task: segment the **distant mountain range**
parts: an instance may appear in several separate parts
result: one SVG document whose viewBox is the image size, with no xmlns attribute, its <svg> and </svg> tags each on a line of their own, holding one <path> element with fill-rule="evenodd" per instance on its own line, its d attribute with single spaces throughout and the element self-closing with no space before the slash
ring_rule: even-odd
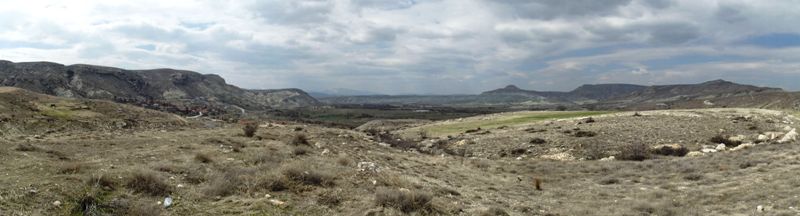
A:
<svg viewBox="0 0 800 216">
<path fill-rule="evenodd" d="M 201 112 L 209 115 L 245 112 L 249 110 L 289 109 L 327 105 L 389 105 L 422 107 L 426 106 L 479 107 L 495 106 L 528 109 L 627 109 L 631 110 L 648 109 L 715 107 L 752 107 L 800 110 L 800 93 L 786 92 L 781 89 L 739 84 L 722 80 L 716 80 L 695 84 L 645 86 L 628 84 L 603 84 L 583 85 L 571 91 L 565 92 L 524 90 L 512 85 L 474 95 L 368 95 L 374 93 L 347 89 L 337 89 L 315 94 L 316 98 L 300 89 L 283 89 L 259 90 L 243 89 L 226 83 L 224 79 L 217 75 L 170 69 L 132 70 L 81 64 L 68 66 L 49 62 L 32 62 L 16 63 L 0 60 L 0 85 L 26 89 L 34 92 L 62 97 L 111 100 L 174 113 L 193 115 Z M 356 96 L 340 96 L 343 94 L 356 94 Z"/>
<path fill-rule="evenodd" d="M 208 114 L 232 112 L 243 112 L 240 110 L 262 110 L 274 108 L 292 108 L 321 105 L 318 101 L 300 89 L 257 90 L 243 89 L 226 83 L 224 79 L 217 75 L 203 74 L 191 71 L 168 69 L 140 70 L 126 70 L 117 68 L 89 65 L 65 65 L 48 62 L 33 62 L 15 63 L 8 61 L 0 61 L 0 86 L 17 87 L 44 94 L 73 98 L 102 99 L 131 104 L 178 113 L 196 113 L 204 111 Z"/>
<path fill-rule="evenodd" d="M 350 96 L 322 98 L 321 102 L 329 104 L 378 104 L 428 106 L 503 106 L 540 108 L 544 109 L 558 107 L 602 109 L 648 109 L 671 108 L 691 108 L 715 106 L 738 106 L 738 101 L 744 101 L 744 97 L 759 95 L 765 98 L 774 98 L 779 97 L 786 101 L 795 101 L 790 103 L 783 103 L 779 108 L 789 108 L 800 107 L 800 103 L 795 105 L 798 100 L 797 93 L 786 92 L 781 89 L 739 84 L 722 80 L 714 80 L 697 84 L 663 85 L 647 86 L 627 84 L 603 84 L 583 85 L 569 92 L 543 91 L 526 90 L 510 85 L 503 88 L 487 91 L 477 95 L 406 95 L 384 96 Z M 749 106 L 769 106 L 768 100 L 763 102 L 747 104 Z"/>
</svg>

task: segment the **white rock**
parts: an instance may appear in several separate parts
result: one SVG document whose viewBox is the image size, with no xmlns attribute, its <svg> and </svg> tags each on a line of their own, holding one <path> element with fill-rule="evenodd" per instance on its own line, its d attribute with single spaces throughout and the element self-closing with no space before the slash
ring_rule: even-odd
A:
<svg viewBox="0 0 800 216">
<path fill-rule="evenodd" d="M 742 135 L 735 135 L 737 136 L 733 136 L 729 137 L 729 140 L 736 142 L 741 142 L 745 140 L 746 138 L 746 136 Z"/>
<path fill-rule="evenodd" d="M 327 149 L 325 149 L 321 152 L 321 156 L 322 154 L 323 156 L 328 154 L 331 152 Z"/>
<path fill-rule="evenodd" d="M 798 134 L 796 130 L 797 129 L 792 129 L 792 130 L 785 134 L 778 142 L 781 143 L 785 143 L 795 141 L 797 140 Z"/>
<path fill-rule="evenodd" d="M 793 127 L 786 125 L 788 126 L 786 126 L 782 129 L 785 131 L 790 131 L 794 129 L 795 128 L 791 128 Z"/>
<path fill-rule="evenodd" d="M 716 146 L 715 149 L 715 150 L 720 151 L 725 151 L 727 148 L 728 147 L 724 144 L 720 144 Z"/>
<path fill-rule="evenodd" d="M 701 150 L 701 153 L 714 153 L 718 151 L 715 149 L 705 148 Z"/>
<path fill-rule="evenodd" d="M 569 153 L 565 152 L 560 152 L 562 153 L 558 153 L 545 155 L 540 156 L 540 158 L 553 160 L 562 161 L 574 161 L 575 159 L 576 158 Z"/>
<path fill-rule="evenodd" d="M 376 163 L 372 162 L 359 162 L 357 166 L 360 172 L 369 172 L 376 173 L 380 172 L 380 168 L 379 167 Z"/>
<path fill-rule="evenodd" d="M 269 194 L 265 194 L 265 198 L 270 198 L 273 197 Z"/>
<path fill-rule="evenodd" d="M 730 149 L 732 151 L 737 151 L 743 149 L 749 148 L 755 146 L 755 144 L 751 143 L 743 143 L 745 144 L 741 144 L 735 147 Z"/>
<path fill-rule="evenodd" d="M 62 203 L 59 201 L 54 201 L 52 204 L 57 207 L 61 205 Z"/>
<path fill-rule="evenodd" d="M 616 156 L 611 156 L 607 157 L 599 159 L 599 161 L 612 161 L 616 160 L 615 157 Z"/>
<path fill-rule="evenodd" d="M 270 199 L 269 201 L 272 205 L 281 206 L 285 205 L 286 203 L 282 201 L 275 199 Z"/>
<path fill-rule="evenodd" d="M 181 188 L 186 187 L 182 184 L 178 184 L 177 187 L 177 188 Z"/>
<path fill-rule="evenodd" d="M 758 205 L 757 208 L 757 212 L 764 212 L 764 207 L 762 205 Z"/>
<path fill-rule="evenodd" d="M 378 143 L 379 146 L 386 147 L 388 148 L 392 146 L 390 144 L 381 142 L 382 143 Z"/>
<path fill-rule="evenodd" d="M 164 200 L 163 205 L 165 208 L 169 208 L 173 203 L 173 198 L 168 196 Z"/>
<path fill-rule="evenodd" d="M 705 153 L 704 152 L 696 151 L 691 151 L 686 154 L 686 157 L 700 157 L 705 156 Z M 712 149 L 707 149 L 710 150 L 714 150 Z M 714 151 L 716 151 L 715 149 Z"/>
<path fill-rule="evenodd" d="M 767 136 L 763 134 L 759 134 L 756 139 L 756 140 L 761 142 L 769 140 L 769 136 L 768 138 Z"/>
</svg>

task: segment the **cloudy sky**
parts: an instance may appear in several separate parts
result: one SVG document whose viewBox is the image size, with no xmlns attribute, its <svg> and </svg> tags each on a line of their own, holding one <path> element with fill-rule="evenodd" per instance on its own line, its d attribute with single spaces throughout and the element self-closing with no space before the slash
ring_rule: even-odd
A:
<svg viewBox="0 0 800 216">
<path fill-rule="evenodd" d="M 585 83 L 625 83 L 648 84 L 693 83 L 720 78 L 739 82 L 800 90 L 800 3 L 796 0 L 407 0 L 362 0 L 154 1 L 3 1 L 0 10 L 0 59 L 15 61 L 51 61 L 66 64 L 86 63 L 134 69 L 175 68 L 222 75 L 230 83 L 247 88 L 277 88 L 294 87 L 310 90 L 345 88 L 392 94 L 413 93 L 475 93 L 512 84 L 528 89 L 545 90 L 569 90 Z"/>
</svg>

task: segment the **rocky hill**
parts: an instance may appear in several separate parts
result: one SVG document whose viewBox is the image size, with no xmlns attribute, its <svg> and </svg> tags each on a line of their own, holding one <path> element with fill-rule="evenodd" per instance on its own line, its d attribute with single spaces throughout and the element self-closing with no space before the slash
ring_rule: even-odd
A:
<svg viewBox="0 0 800 216">
<path fill-rule="evenodd" d="M 35 62 L 15 63 L 7 61 L 0 61 L 0 86 L 18 87 L 45 94 L 74 98 L 104 99 L 133 104 L 179 113 L 195 113 L 204 111 L 209 114 L 233 111 L 238 112 L 242 109 L 253 110 L 261 110 L 271 108 L 292 108 L 302 106 L 314 106 L 319 103 L 300 89 L 271 90 L 247 90 L 226 83 L 224 79 L 217 75 L 199 73 L 191 71 L 168 69 L 140 70 L 126 70 L 117 68 L 88 65 L 64 65 L 48 62 Z"/>
<path fill-rule="evenodd" d="M 596 109 L 623 109 L 634 110 L 680 108 L 729 107 L 748 107 L 782 109 L 799 108 L 798 100 L 800 93 L 785 92 L 781 89 L 739 84 L 722 80 L 715 80 L 696 84 L 663 85 L 649 86 L 626 84 L 586 84 L 568 92 L 541 91 L 527 90 L 511 85 L 498 89 L 487 91 L 477 95 L 448 95 L 428 96 L 408 95 L 386 96 L 352 96 L 323 98 L 322 102 L 332 104 L 383 104 L 400 105 L 419 104 L 439 106 L 504 106 L 538 108 L 552 108 L 558 106 L 562 106 L 575 109 L 585 108 Z"/>
<path fill-rule="evenodd" d="M 76 130 L 106 131 L 114 131 L 128 129 L 157 128 L 167 128 L 186 125 L 187 121 L 176 115 L 103 100 L 72 99 L 41 94 L 22 89 L 11 87 L 0 87 L 0 136 L 4 136 L 24 134 L 44 134 L 58 132 L 72 132 Z"/>
</svg>

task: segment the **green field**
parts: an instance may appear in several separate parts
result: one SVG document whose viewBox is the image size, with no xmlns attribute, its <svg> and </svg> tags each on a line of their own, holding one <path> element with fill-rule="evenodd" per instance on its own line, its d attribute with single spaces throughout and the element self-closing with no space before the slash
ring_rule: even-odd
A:
<svg viewBox="0 0 800 216">
<path fill-rule="evenodd" d="M 556 119 L 560 119 L 580 117 L 606 114 L 614 112 L 610 111 L 544 111 L 542 112 L 529 112 L 525 113 L 511 114 L 493 119 L 487 120 L 471 119 L 460 122 L 428 125 L 413 129 L 415 131 L 423 130 L 431 136 L 442 136 L 459 134 L 467 130 L 479 128 L 484 129 L 494 129 L 503 126 L 511 126 L 522 125 L 544 120 Z"/>
</svg>

